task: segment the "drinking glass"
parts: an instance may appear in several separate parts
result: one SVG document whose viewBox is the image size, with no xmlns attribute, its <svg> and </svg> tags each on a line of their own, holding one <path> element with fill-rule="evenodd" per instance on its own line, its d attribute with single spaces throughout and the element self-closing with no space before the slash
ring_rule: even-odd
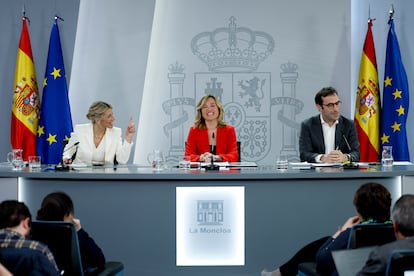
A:
<svg viewBox="0 0 414 276">
<path fill-rule="evenodd" d="M 392 150 L 392 146 L 383 146 L 382 155 L 382 157 L 381 162 L 382 166 L 393 166 L 393 159 Z"/>
<path fill-rule="evenodd" d="M 184 159 L 180 161 L 179 164 L 179 168 L 188 169 L 190 169 L 191 165 L 191 156 L 189 156 L 187 155 L 182 158 Z"/>
<path fill-rule="evenodd" d="M 287 170 L 288 168 L 288 163 L 287 156 L 283 155 L 281 155 L 276 157 L 276 169 L 279 170 Z"/>
<path fill-rule="evenodd" d="M 164 155 L 162 151 L 155 149 L 157 150 L 153 150 L 153 152 L 148 154 L 147 159 L 148 161 L 151 165 L 154 170 L 162 170 L 164 166 Z"/>
<path fill-rule="evenodd" d="M 29 169 L 32 171 L 40 171 L 41 167 L 41 156 L 29 156 L 28 161 L 29 165 Z"/>
</svg>

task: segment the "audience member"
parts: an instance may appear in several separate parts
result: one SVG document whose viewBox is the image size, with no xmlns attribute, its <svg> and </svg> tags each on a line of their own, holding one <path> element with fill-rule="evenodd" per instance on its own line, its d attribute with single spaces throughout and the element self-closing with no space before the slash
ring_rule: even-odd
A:
<svg viewBox="0 0 414 276">
<path fill-rule="evenodd" d="M 79 241 L 82 265 L 85 270 L 95 269 L 102 270 L 105 264 L 105 258 L 101 249 L 82 227 L 79 219 L 74 217 L 74 207 L 72 199 L 65 192 L 54 192 L 47 195 L 42 202 L 41 207 L 38 211 L 37 216 L 37 220 L 56 221 L 63 221 L 72 222 L 75 224 Z"/>
<path fill-rule="evenodd" d="M 12 274 L 19 275 L 26 272 L 30 272 L 30 275 L 59 275 L 58 269 L 55 262 L 53 255 L 45 245 L 36 241 L 28 239 L 30 228 L 31 215 L 29 209 L 24 203 L 13 200 L 6 200 L 0 203 L 0 248 L 11 248 L 21 250 L 22 258 L 20 264 L 25 264 L 30 263 L 30 267 L 21 267 L 15 263 L 7 253 L 3 254 L 1 262 Z M 38 255 L 29 262 L 25 262 L 24 259 L 36 254 L 34 253 L 42 253 Z"/>
<path fill-rule="evenodd" d="M 196 115 L 194 124 L 189 131 L 186 144 L 185 155 L 191 156 L 191 161 L 210 162 L 212 157 L 214 161 L 227 161 L 234 162 L 238 160 L 238 154 L 236 134 L 234 127 L 224 122 L 224 107 L 214 95 L 207 94 L 201 98 L 196 107 Z"/>
<path fill-rule="evenodd" d="M 88 124 L 80 124 L 75 126 L 68 143 L 63 152 L 63 160 L 65 164 L 75 163 L 82 164 L 105 165 L 112 165 L 115 163 L 124 164 L 128 162 L 131 150 L 133 144 L 132 139 L 135 132 L 135 127 L 131 117 L 125 133 L 125 141 L 122 140 L 122 129 L 113 126 L 115 119 L 112 109 L 112 106 L 105 102 L 99 101 L 93 103 L 90 107 L 86 117 L 92 122 Z"/>
<path fill-rule="evenodd" d="M 339 98 L 338 93 L 333 87 L 323 87 L 315 96 L 315 103 L 320 114 L 310 118 L 302 122 L 300 131 L 299 144 L 300 157 L 301 161 L 313 162 L 336 163 L 341 163 L 347 161 L 359 161 L 360 156 L 359 149 L 359 143 L 354 122 L 340 115 L 341 102 Z"/>
<path fill-rule="evenodd" d="M 329 275 L 335 271 L 335 266 L 331 254 L 332 250 L 338 250 L 347 248 L 347 243 L 349 238 L 351 227 L 356 224 L 371 223 L 380 223 L 389 222 L 390 215 L 391 197 L 390 193 L 383 185 L 376 183 L 367 183 L 360 186 L 354 195 L 353 202 L 356 209 L 356 215 L 347 219 L 343 226 L 339 229 L 331 236 L 327 236 L 309 243 L 298 251 L 292 258 L 275 270 L 270 272 L 263 270 L 261 276 L 297 275 L 298 271 L 298 264 L 306 262 L 317 262 L 317 271 L 324 275 Z"/>
<path fill-rule="evenodd" d="M 387 262 L 393 250 L 404 249 L 414 249 L 414 195 L 407 194 L 400 197 L 395 204 L 392 211 L 393 226 L 396 238 L 396 241 L 383 245 L 372 251 L 365 265 L 359 273 L 360 276 L 367 275 L 384 275 L 386 270 Z"/>
</svg>

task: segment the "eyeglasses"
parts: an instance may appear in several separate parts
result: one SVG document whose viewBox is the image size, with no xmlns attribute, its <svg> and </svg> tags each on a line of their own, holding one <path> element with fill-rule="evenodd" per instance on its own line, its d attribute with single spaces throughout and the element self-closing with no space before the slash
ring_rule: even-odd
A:
<svg viewBox="0 0 414 276">
<path fill-rule="evenodd" d="M 322 105 L 327 107 L 331 109 L 335 107 L 333 106 L 339 106 L 341 105 L 341 101 L 338 101 L 335 103 L 322 104 Z"/>
</svg>

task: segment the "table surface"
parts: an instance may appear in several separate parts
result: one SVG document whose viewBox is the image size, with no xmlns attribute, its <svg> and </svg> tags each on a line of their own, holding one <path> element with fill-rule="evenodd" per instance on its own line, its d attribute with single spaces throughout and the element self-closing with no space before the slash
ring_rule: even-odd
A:
<svg viewBox="0 0 414 276">
<path fill-rule="evenodd" d="M 35 172 L 30 171 L 27 167 L 20 171 L 13 171 L 10 165 L 4 164 L 0 166 L 0 177 L 50 178 L 63 179 L 67 178 L 74 179 L 116 179 L 120 180 L 143 179 L 147 180 L 154 179 L 162 180 L 166 179 L 187 180 L 236 179 L 291 179 L 328 178 L 381 177 L 388 177 L 410 175 L 414 175 L 414 165 L 395 165 L 391 167 L 373 166 L 369 166 L 357 169 L 345 169 L 341 167 L 321 167 L 309 169 L 298 169 L 278 170 L 273 166 L 244 167 L 240 168 L 221 168 L 217 171 L 207 171 L 204 169 L 181 169 L 173 167 L 167 167 L 161 171 L 157 171 L 148 166 L 125 165 L 88 167 L 72 169 L 65 171 L 56 171 L 53 166 L 48 167 L 43 164 L 41 171 Z"/>
</svg>

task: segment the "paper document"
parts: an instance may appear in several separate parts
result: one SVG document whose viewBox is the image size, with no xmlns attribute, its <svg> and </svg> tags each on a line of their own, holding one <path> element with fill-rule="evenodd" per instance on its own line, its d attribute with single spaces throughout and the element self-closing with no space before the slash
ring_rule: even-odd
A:
<svg viewBox="0 0 414 276">
<path fill-rule="evenodd" d="M 292 169 L 310 169 L 312 168 L 311 163 L 305 162 L 289 162 L 289 167 Z"/>
<path fill-rule="evenodd" d="M 342 163 L 311 163 L 311 166 L 316 167 L 339 167 L 343 165 Z"/>
<path fill-rule="evenodd" d="M 257 167 L 257 163 L 253 162 L 241 161 L 243 162 L 229 162 L 227 166 L 228 167 Z"/>
<path fill-rule="evenodd" d="M 229 165 L 229 162 L 214 162 L 213 164 L 221 167 L 225 167 Z M 211 162 L 201 162 L 200 165 L 201 163 L 201 167 L 205 167 L 211 164 Z"/>
</svg>

